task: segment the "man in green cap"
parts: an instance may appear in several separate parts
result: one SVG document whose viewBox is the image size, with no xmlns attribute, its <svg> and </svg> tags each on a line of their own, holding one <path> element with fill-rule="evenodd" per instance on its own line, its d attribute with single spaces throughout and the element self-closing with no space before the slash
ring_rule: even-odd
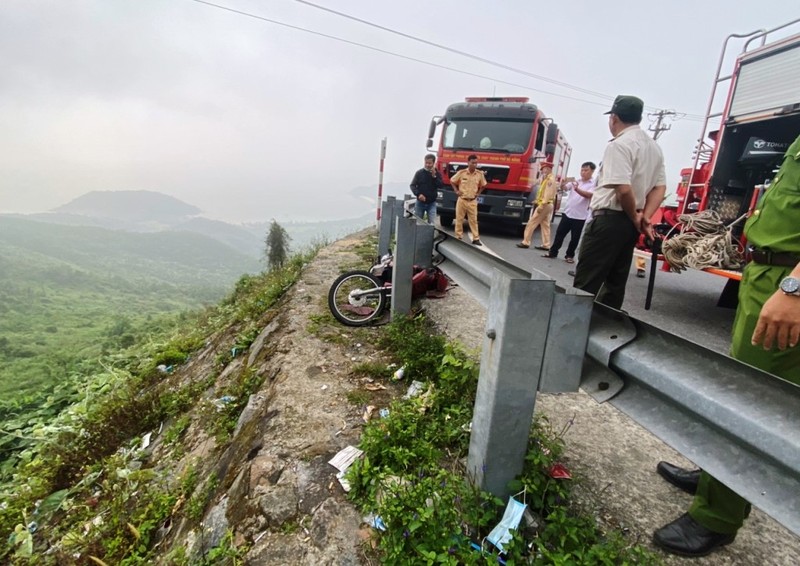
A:
<svg viewBox="0 0 800 566">
<path fill-rule="evenodd" d="M 749 245 L 750 261 L 744 270 L 739 293 L 739 301 L 732 332 L 731 356 L 779 377 L 800 385 L 800 257 L 800 136 L 786 151 L 780 171 L 746 223 L 745 232 Z M 667 481 L 696 496 L 688 512 L 654 533 L 654 543 L 670 553 L 691 557 L 703 556 L 733 541 L 750 510 L 750 504 L 736 493 L 705 472 L 685 470 L 665 462 L 659 462 L 658 471 Z"/>
<path fill-rule="evenodd" d="M 597 296 L 597 301 L 619 310 L 622 306 L 635 245 L 641 232 L 652 238 L 654 234 L 649 220 L 661 204 L 666 191 L 665 165 L 661 149 L 640 127 L 644 105 L 642 100 L 634 96 L 621 95 L 616 98 L 610 111 L 608 125 L 613 137 L 606 148 L 598 177 L 598 182 L 591 201 L 591 217 L 585 228 L 573 285 Z"/>
</svg>

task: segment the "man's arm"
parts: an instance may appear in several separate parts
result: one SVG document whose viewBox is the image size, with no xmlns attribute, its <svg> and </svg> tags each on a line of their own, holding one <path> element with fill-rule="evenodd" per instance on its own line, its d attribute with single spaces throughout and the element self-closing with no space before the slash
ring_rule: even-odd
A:
<svg viewBox="0 0 800 566">
<path fill-rule="evenodd" d="M 415 172 L 414 176 L 410 184 L 410 188 L 412 192 L 412 193 L 415 197 L 418 196 L 419 192 L 419 171 L 418 171 L 416 172 Z"/>
<path fill-rule="evenodd" d="M 455 191 L 456 195 L 460 196 L 461 171 L 458 171 L 451 179 L 451 185 Z"/>
<path fill-rule="evenodd" d="M 630 184 L 605 184 L 605 188 L 611 188 L 615 191 L 617 199 L 622 209 L 628 216 L 637 228 L 638 230 L 640 226 L 641 212 L 637 212 L 635 197 L 632 188 Z"/>
<path fill-rule="evenodd" d="M 485 178 L 485 175 L 481 170 L 481 174 L 480 179 L 478 185 L 478 189 L 477 193 L 478 195 L 482 193 L 484 188 L 487 186 L 487 182 Z"/>
<path fill-rule="evenodd" d="M 666 192 L 666 185 L 658 185 L 653 188 L 646 196 L 644 208 L 642 213 L 641 222 L 639 228 L 640 232 L 644 233 L 648 238 L 653 239 L 655 235 L 650 219 L 664 200 Z"/>
<path fill-rule="evenodd" d="M 584 190 L 579 187 L 577 182 L 573 185 L 573 189 L 576 193 L 585 198 L 590 198 L 593 196 L 593 192 Z"/>
<path fill-rule="evenodd" d="M 755 346 L 762 345 L 765 350 L 770 350 L 776 343 L 779 350 L 784 350 L 788 347 L 795 348 L 800 340 L 800 297 L 787 295 L 779 289 L 766 301 L 761 310 L 751 342 Z M 790 275 L 800 279 L 800 263 L 793 270 Z"/>
</svg>

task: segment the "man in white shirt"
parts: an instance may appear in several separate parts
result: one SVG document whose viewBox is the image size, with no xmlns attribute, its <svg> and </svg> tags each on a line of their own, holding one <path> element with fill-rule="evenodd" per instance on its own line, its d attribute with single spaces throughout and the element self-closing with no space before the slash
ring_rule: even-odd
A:
<svg viewBox="0 0 800 566">
<path fill-rule="evenodd" d="M 549 250 L 543 257 L 556 258 L 567 234 L 571 234 L 565 257 L 566 263 L 573 263 L 575 254 L 585 223 L 590 211 L 590 202 L 595 186 L 592 176 L 596 168 L 594 162 L 586 162 L 581 165 L 580 177 L 577 181 L 573 179 L 562 184 L 562 188 L 570 188 L 567 203 L 563 212 L 556 232 L 555 239 Z"/>
<path fill-rule="evenodd" d="M 633 96 L 621 95 L 616 98 L 610 111 L 608 125 L 613 137 L 606 148 L 600 169 L 597 186 L 591 201 L 591 217 L 583 237 L 573 286 L 596 295 L 596 300 L 616 309 L 622 307 L 635 245 L 641 232 L 653 239 L 655 233 L 649 220 L 660 205 L 666 192 L 665 165 L 661 149 L 640 127 L 644 105 L 642 100 Z"/>
</svg>

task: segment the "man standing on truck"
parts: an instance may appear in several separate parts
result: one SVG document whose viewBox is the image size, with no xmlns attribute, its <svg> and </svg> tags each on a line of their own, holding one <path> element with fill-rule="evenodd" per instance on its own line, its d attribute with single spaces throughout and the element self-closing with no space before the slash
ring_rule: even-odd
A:
<svg viewBox="0 0 800 566">
<path fill-rule="evenodd" d="M 523 241 L 516 245 L 521 248 L 529 248 L 532 242 L 533 233 L 537 227 L 541 226 L 541 244 L 535 249 L 550 250 L 550 226 L 553 213 L 553 205 L 558 187 L 557 183 L 552 174 L 553 163 L 544 161 L 540 166 L 542 176 L 535 201 L 535 208 L 532 212 L 524 230 Z"/>
<path fill-rule="evenodd" d="M 664 160 L 661 149 L 640 127 L 644 104 L 642 100 L 634 96 L 621 95 L 616 97 L 609 114 L 608 126 L 613 138 L 606 148 L 600 169 L 599 179 L 591 201 L 591 218 L 584 233 L 573 286 L 596 295 L 596 300 L 613 308 L 620 309 L 623 303 L 626 285 L 635 246 L 641 232 L 653 238 L 653 229 L 649 220 L 661 204 L 666 191 L 666 180 Z"/>
<path fill-rule="evenodd" d="M 477 216 L 478 208 L 476 200 L 487 184 L 483 171 L 477 170 L 477 155 L 468 155 L 468 167 L 457 172 L 451 179 L 451 184 L 458 197 L 455 210 L 455 236 L 460 240 L 463 236 L 463 222 L 466 214 L 472 238 L 472 243 L 477 246 L 482 246 L 479 235 Z"/>
<path fill-rule="evenodd" d="M 422 220 L 427 212 L 427 220 L 429 224 L 435 224 L 437 207 L 437 202 L 438 190 L 444 186 L 441 175 L 434 167 L 436 159 L 435 154 L 427 154 L 424 159 L 424 167 L 416 172 L 410 184 L 411 191 L 416 198 L 415 205 L 415 215 Z"/>
<path fill-rule="evenodd" d="M 732 331 L 731 356 L 800 386 L 800 252 L 800 141 L 800 135 L 786 152 L 783 163 L 775 179 L 746 223 L 745 232 L 749 245 L 750 261 L 744 270 L 739 293 L 739 301 Z M 750 510 L 750 505 L 745 499 L 705 472 L 685 470 L 665 462 L 659 462 L 658 473 L 671 483 L 695 496 L 688 512 L 655 532 L 653 538 L 656 545 L 671 553 L 686 556 L 704 556 L 733 541 Z"/>
<path fill-rule="evenodd" d="M 596 182 L 591 178 L 597 166 L 592 162 L 586 162 L 581 165 L 580 180 L 571 179 L 562 184 L 562 188 L 569 187 L 570 193 L 559 223 L 554 241 L 548 252 L 542 257 L 556 258 L 567 234 L 571 234 L 565 257 L 566 263 L 573 263 L 576 250 L 587 218 L 590 210 L 589 206 Z"/>
</svg>

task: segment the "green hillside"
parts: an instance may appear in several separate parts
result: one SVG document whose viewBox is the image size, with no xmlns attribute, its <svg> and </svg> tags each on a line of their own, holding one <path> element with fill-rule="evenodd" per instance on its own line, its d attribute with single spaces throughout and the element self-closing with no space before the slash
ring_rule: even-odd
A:
<svg viewBox="0 0 800 566">
<path fill-rule="evenodd" d="M 219 300 L 243 273 L 260 271 L 261 267 L 254 259 L 206 236 L 190 232 L 130 233 L 99 228 L 48 224 L 15 217 L 0 217 L 0 402 L 40 392 L 78 370 L 79 360 L 92 359 L 106 349 L 130 346 L 145 335 L 147 321 L 162 314 L 196 308 Z"/>
</svg>

